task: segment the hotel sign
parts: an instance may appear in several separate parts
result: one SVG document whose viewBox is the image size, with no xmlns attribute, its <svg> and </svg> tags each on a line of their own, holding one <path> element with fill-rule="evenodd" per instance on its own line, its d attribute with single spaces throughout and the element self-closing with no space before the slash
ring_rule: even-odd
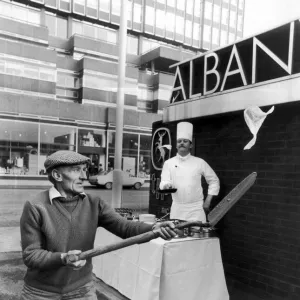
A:
<svg viewBox="0 0 300 300">
<path fill-rule="evenodd" d="M 266 32 L 258 35 L 228 46 L 196 56 L 190 60 L 181 62 L 170 67 L 176 68 L 175 77 L 170 99 L 170 103 L 172 103 L 194 98 L 200 98 L 208 95 L 258 83 L 264 82 L 298 73 L 300 73 L 300 22 L 297 20 Z"/>
</svg>

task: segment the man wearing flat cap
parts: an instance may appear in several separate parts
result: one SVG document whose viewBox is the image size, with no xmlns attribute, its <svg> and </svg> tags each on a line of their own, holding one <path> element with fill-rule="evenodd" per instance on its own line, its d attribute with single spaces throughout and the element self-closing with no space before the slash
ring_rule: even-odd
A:
<svg viewBox="0 0 300 300">
<path fill-rule="evenodd" d="M 210 166 L 203 159 L 191 155 L 190 152 L 192 146 L 193 124 L 186 122 L 181 122 L 177 124 L 177 155 L 168 160 L 164 164 L 161 176 L 160 189 L 176 188 L 178 190 L 171 195 L 173 200 L 170 213 L 170 218 L 189 221 L 196 220 L 206 222 L 206 214 L 209 210 L 211 205 L 211 201 L 214 195 L 218 195 L 220 186 L 218 177 Z M 208 184 L 208 194 L 205 201 L 201 184 L 201 179 L 203 176 Z"/>
<path fill-rule="evenodd" d="M 48 157 L 44 164 L 49 179 L 53 186 L 48 190 L 40 193 L 25 203 L 20 222 L 23 257 L 24 263 L 28 267 L 24 280 L 24 285 L 21 296 L 21 300 L 43 300 L 47 299 L 56 300 L 76 299 L 87 300 L 96 300 L 97 298 L 92 278 L 92 264 L 91 259 L 73 261 L 70 257 L 93 248 L 97 227 L 102 227 L 122 238 L 126 238 L 153 230 L 159 233 L 160 237 L 167 239 L 175 237 L 174 224 L 170 222 L 157 223 L 153 226 L 145 223 L 129 221 L 123 218 L 98 197 L 94 197 L 84 193 L 83 183 L 86 178 L 87 165 L 90 159 L 73 151 L 57 151 Z"/>
</svg>

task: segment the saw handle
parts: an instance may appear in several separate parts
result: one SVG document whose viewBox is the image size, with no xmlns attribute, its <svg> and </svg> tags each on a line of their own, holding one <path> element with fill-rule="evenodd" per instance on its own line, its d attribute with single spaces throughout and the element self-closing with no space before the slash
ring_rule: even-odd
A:
<svg viewBox="0 0 300 300">
<path fill-rule="evenodd" d="M 71 262 L 75 262 L 78 260 L 84 260 L 103 254 L 120 249 L 127 247 L 132 245 L 145 243 L 151 241 L 151 240 L 159 237 L 159 233 L 154 231 L 150 231 L 145 233 L 125 239 L 110 245 L 108 245 L 83 252 L 79 255 L 73 254 L 69 255 L 69 259 Z M 189 222 L 184 222 L 176 225 L 174 229 L 181 229 L 192 226 L 206 227 L 210 227 L 209 223 L 203 223 L 200 221 L 191 221 Z"/>
</svg>

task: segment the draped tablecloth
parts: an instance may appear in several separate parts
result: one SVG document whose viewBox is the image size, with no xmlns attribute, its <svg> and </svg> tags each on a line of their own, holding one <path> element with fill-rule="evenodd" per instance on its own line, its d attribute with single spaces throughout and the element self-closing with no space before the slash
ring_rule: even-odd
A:
<svg viewBox="0 0 300 300">
<path fill-rule="evenodd" d="M 190 238 L 174 239 L 170 241 L 164 241 L 161 237 L 147 243 L 139 245 L 135 245 L 102 255 L 93 258 L 94 271 L 95 275 L 109 285 L 115 288 L 122 294 L 132 300 L 228 300 L 229 296 L 226 284 L 220 250 L 219 238 L 210 238 L 202 239 Z M 95 243 L 95 248 L 113 243 L 121 239 L 102 228 L 98 228 Z"/>
</svg>

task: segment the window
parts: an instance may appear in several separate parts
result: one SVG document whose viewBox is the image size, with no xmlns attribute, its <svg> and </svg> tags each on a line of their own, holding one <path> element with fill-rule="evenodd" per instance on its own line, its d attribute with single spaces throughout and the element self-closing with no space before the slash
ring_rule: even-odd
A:
<svg viewBox="0 0 300 300">
<path fill-rule="evenodd" d="M 95 38 L 96 38 L 97 34 L 96 33 L 96 27 L 92 26 L 94 25 L 89 25 L 84 23 L 83 26 L 83 35 L 88 37 Z"/>
<path fill-rule="evenodd" d="M 93 18 L 97 18 L 98 16 L 98 1 L 96 0 L 87 0 L 86 5 L 86 15 L 91 17 Z"/>
<path fill-rule="evenodd" d="M 38 124 L 36 123 L 24 122 L 1 120 L 0 141 L 0 174 L 17 175 L 38 175 Z"/>
<path fill-rule="evenodd" d="M 211 39 L 210 34 L 211 36 L 211 27 L 207 25 L 204 25 L 203 36 L 203 40 L 206 42 L 210 42 Z"/>
<path fill-rule="evenodd" d="M 202 17 L 202 10 L 201 12 L 202 6 L 202 1 L 198 0 L 199 1 L 195 1 L 194 4 L 195 5 L 194 8 L 194 16 L 196 17 L 200 17 L 198 18 Z"/>
<path fill-rule="evenodd" d="M 212 18 L 212 7 L 213 9 L 212 3 L 206 1 L 205 4 L 205 8 L 204 15 L 205 19 L 211 20 Z"/>
<path fill-rule="evenodd" d="M 72 33 L 75 34 L 83 35 L 83 24 L 79 21 L 75 21 L 74 19 L 73 24 L 73 28 Z"/>
<path fill-rule="evenodd" d="M 162 29 L 166 28 L 165 27 L 166 21 L 165 16 L 165 12 L 161 10 L 157 9 L 156 12 L 156 27 Z"/>
<path fill-rule="evenodd" d="M 228 12 L 229 12 L 227 8 L 222 8 L 222 24 L 224 25 L 228 25 Z"/>
<path fill-rule="evenodd" d="M 133 20 L 134 22 L 139 23 L 141 22 L 141 13 L 142 15 L 141 11 L 142 13 L 141 5 L 137 3 L 134 3 L 134 7 Z"/>
<path fill-rule="evenodd" d="M 230 13 L 230 27 L 235 28 L 236 24 L 236 19 L 237 15 L 235 11 L 231 10 Z"/>
<path fill-rule="evenodd" d="M 174 32 L 175 26 L 175 21 L 174 14 L 170 12 L 167 12 L 166 15 L 166 21 L 167 19 L 166 26 L 166 30 L 172 32 Z"/>
<path fill-rule="evenodd" d="M 150 152 L 151 146 L 151 140 L 152 140 L 150 135 L 142 135 L 141 133 L 140 138 L 140 144 L 139 163 L 139 177 L 141 177 L 150 178 L 151 158 L 151 150 Z"/>
<path fill-rule="evenodd" d="M 236 6 L 237 6 L 237 1 L 239 0 L 231 0 L 230 4 Z"/>
<path fill-rule="evenodd" d="M 231 44 L 229 43 L 234 43 L 235 39 L 235 38 L 234 34 L 229 32 L 228 43 Z"/>
<path fill-rule="evenodd" d="M 239 1 L 238 5 L 239 9 L 243 10 L 244 8 L 244 0 L 239 0 Z"/>
<path fill-rule="evenodd" d="M 237 29 L 238 31 L 242 31 L 243 29 L 243 15 L 238 14 L 238 18 Z"/>
<path fill-rule="evenodd" d="M 227 45 L 227 31 L 221 30 L 220 45 L 223 46 Z"/>
<path fill-rule="evenodd" d="M 38 170 L 39 174 L 46 174 L 44 167 L 44 162 L 48 156 L 55 152 L 59 150 L 69 150 L 76 151 L 76 128 L 72 127 L 51 125 L 45 124 L 40 124 L 40 154 L 38 162 Z"/>
<path fill-rule="evenodd" d="M 188 38 L 192 38 L 192 22 L 188 20 L 186 20 L 185 25 L 185 36 Z"/>
<path fill-rule="evenodd" d="M 184 34 L 184 18 L 178 15 L 176 15 L 176 33 L 182 35 Z"/>
<path fill-rule="evenodd" d="M 51 7 L 57 8 L 58 6 L 58 0 L 45 0 L 45 5 Z"/>
<path fill-rule="evenodd" d="M 60 0 L 59 2 L 59 6 L 60 10 L 63 10 L 69 12 L 71 11 L 71 1 L 69 0 Z"/>
<path fill-rule="evenodd" d="M 79 14 L 84 15 L 85 13 L 85 0 L 73 0 L 73 8 L 74 12 Z"/>
<path fill-rule="evenodd" d="M 119 16 L 120 16 L 121 8 L 121 0 L 113 0 L 112 10 L 112 14 Z M 129 2 L 127 6 L 130 5 Z"/>
<path fill-rule="evenodd" d="M 138 53 L 138 38 L 133 36 L 129 36 L 128 34 L 127 39 L 127 53 L 132 54 L 133 54 L 137 55 Z"/>
<path fill-rule="evenodd" d="M 149 6 L 146 6 L 145 15 L 145 24 L 149 25 L 150 26 L 154 26 L 154 8 Z"/>
<path fill-rule="evenodd" d="M 110 12 L 110 0 L 102 0 L 97 2 L 99 2 L 99 10 L 106 12 Z"/>
<path fill-rule="evenodd" d="M 175 0 L 167 0 L 167 5 L 171 7 L 175 7 Z"/>
<path fill-rule="evenodd" d="M 214 5 L 213 17 L 213 21 L 217 23 L 220 23 L 221 9 L 219 5 Z"/>
<path fill-rule="evenodd" d="M 212 31 L 212 43 L 215 45 L 219 45 L 219 34 L 220 32 L 218 28 L 213 28 Z"/>
<path fill-rule="evenodd" d="M 186 0 L 186 13 L 192 15 L 193 13 L 193 2 L 195 1 L 191 0 Z"/>
<path fill-rule="evenodd" d="M 46 27 L 47 26 L 49 31 L 49 35 L 56 36 L 62 38 L 67 38 L 67 19 L 54 15 L 55 14 L 46 13 L 45 19 L 46 23 Z"/>
<path fill-rule="evenodd" d="M 181 0 L 179 1 L 177 0 L 177 10 L 185 11 L 185 1 L 187 0 Z"/>
<path fill-rule="evenodd" d="M 200 39 L 200 24 L 195 22 L 194 21 L 193 30 L 193 38 L 194 40 L 199 41 Z"/>
</svg>

